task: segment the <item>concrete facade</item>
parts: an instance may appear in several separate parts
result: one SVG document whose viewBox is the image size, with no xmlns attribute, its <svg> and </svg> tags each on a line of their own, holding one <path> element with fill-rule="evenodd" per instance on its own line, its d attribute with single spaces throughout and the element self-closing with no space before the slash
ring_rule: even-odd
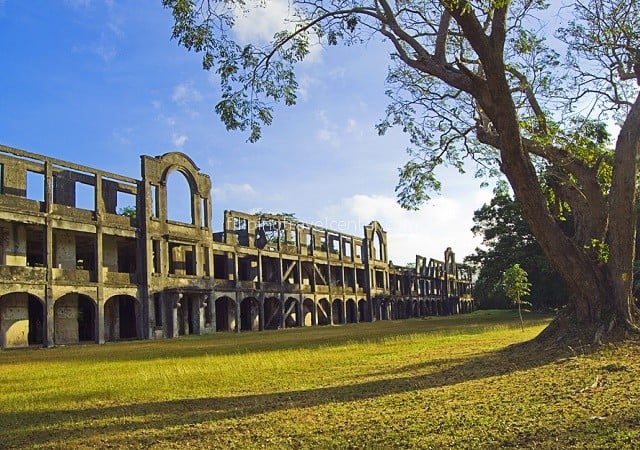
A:
<svg viewBox="0 0 640 450">
<path fill-rule="evenodd" d="M 365 226 L 361 237 L 308 224 L 282 216 L 225 211 L 223 231 L 212 232 L 211 181 L 186 154 L 174 152 L 155 157 L 141 156 L 141 176 L 139 180 L 0 145 L 0 347 L 6 348 L 55 345 L 128 339 L 158 339 L 220 331 L 254 331 L 290 327 L 340 324 L 468 312 L 473 309 L 470 268 L 456 263 L 452 249 L 446 249 L 443 261 L 416 256 L 415 267 L 398 267 L 387 259 L 387 234 L 377 221 Z M 176 179 L 187 187 L 180 204 L 190 205 L 188 218 L 173 217 L 170 192 Z"/>
</svg>

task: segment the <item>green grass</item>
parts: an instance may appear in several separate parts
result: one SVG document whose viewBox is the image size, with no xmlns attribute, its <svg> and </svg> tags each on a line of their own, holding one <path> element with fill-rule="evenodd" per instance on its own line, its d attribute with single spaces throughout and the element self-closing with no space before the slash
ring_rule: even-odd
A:
<svg viewBox="0 0 640 450">
<path fill-rule="evenodd" d="M 240 334 L 221 334 L 166 340 L 0 352 L 0 448 L 39 448 L 319 448 L 636 448 L 640 439 L 640 347 L 632 343 L 604 347 L 594 354 L 584 354 L 577 348 L 564 357 L 530 346 L 511 345 L 533 338 L 551 320 L 549 316 L 527 313 L 523 333 L 516 314 L 508 311 L 486 311 L 460 316 Z"/>
</svg>

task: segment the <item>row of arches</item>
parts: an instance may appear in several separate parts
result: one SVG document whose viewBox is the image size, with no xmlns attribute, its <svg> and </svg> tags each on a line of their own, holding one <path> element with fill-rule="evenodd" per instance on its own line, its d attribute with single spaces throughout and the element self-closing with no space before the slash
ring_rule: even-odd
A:
<svg viewBox="0 0 640 450">
<path fill-rule="evenodd" d="M 377 320 L 390 320 L 405 319 L 417 317 L 436 316 L 465 313 L 469 313 L 473 311 L 473 302 L 456 296 L 445 298 L 436 297 L 425 299 L 408 299 L 386 298 L 378 298 L 374 299 L 374 314 Z"/>
<path fill-rule="evenodd" d="M 306 326 L 355 323 L 370 320 L 368 302 L 364 299 L 332 299 L 323 298 L 317 301 L 309 298 L 299 299 L 290 296 L 283 301 L 274 297 L 269 297 L 262 300 L 255 297 L 246 297 L 238 302 L 228 296 L 223 296 L 216 299 L 215 304 L 215 322 L 217 331 L 252 331 Z"/>
<path fill-rule="evenodd" d="M 84 342 L 112 341 L 126 339 L 136 339 L 141 337 L 140 328 L 141 306 L 135 297 L 128 295 L 115 295 L 106 300 L 103 307 L 103 327 L 98 327 L 98 303 L 88 295 L 76 293 L 68 293 L 55 300 L 53 307 L 52 324 L 47 324 L 46 303 L 38 296 L 25 292 L 14 292 L 0 296 L 0 347 L 6 348 L 42 345 L 46 343 L 69 344 Z M 103 336 L 99 336 L 99 328 L 103 329 Z"/>
</svg>

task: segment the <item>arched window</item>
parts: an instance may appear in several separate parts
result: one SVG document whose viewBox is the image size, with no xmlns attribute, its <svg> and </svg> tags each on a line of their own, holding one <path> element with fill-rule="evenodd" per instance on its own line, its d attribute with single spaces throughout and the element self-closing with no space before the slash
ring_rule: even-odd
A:
<svg viewBox="0 0 640 450">
<path fill-rule="evenodd" d="M 374 231 L 373 242 L 373 258 L 381 261 L 384 259 L 383 256 L 382 240 L 379 232 L 378 231 Z"/>
<path fill-rule="evenodd" d="M 168 175 L 166 183 L 167 207 L 167 220 L 190 224 L 195 224 L 193 211 L 192 192 L 188 181 L 185 175 L 177 169 Z"/>
</svg>

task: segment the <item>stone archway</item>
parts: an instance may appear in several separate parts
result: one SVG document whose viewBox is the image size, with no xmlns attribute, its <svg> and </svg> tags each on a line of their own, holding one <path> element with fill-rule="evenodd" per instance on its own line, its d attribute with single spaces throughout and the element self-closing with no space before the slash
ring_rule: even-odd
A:
<svg viewBox="0 0 640 450">
<path fill-rule="evenodd" d="M 343 303 L 342 299 L 334 299 L 332 303 L 332 314 L 333 324 L 344 324 L 344 320 Z"/>
<path fill-rule="evenodd" d="M 264 329 L 276 329 L 280 328 L 283 314 L 280 302 L 280 300 L 274 297 L 269 297 L 264 300 Z"/>
<path fill-rule="evenodd" d="M 309 298 L 305 298 L 302 305 L 302 324 L 305 326 L 312 326 L 316 324 L 316 317 L 313 300 Z"/>
<path fill-rule="evenodd" d="M 346 323 L 356 323 L 358 318 L 357 306 L 355 301 L 352 299 L 348 299 L 346 302 Z"/>
<path fill-rule="evenodd" d="M 223 296 L 215 300 L 215 311 L 216 331 L 231 331 L 235 330 L 236 324 L 235 312 L 236 308 L 236 302 L 228 296 Z"/>
<path fill-rule="evenodd" d="M 259 304 L 257 300 L 253 297 L 246 297 L 240 304 L 240 331 L 255 331 L 259 330 Z"/>
<path fill-rule="evenodd" d="M 26 292 L 8 293 L 0 297 L 0 348 L 13 348 L 26 347 L 30 345 L 42 345 L 44 341 L 45 324 L 44 305 L 42 301 L 37 297 Z"/>
<path fill-rule="evenodd" d="M 358 321 L 360 322 L 364 322 L 368 320 L 368 313 L 367 306 L 368 304 L 366 300 L 362 299 L 361 298 L 358 302 Z"/>
<path fill-rule="evenodd" d="M 331 318 L 332 311 L 331 310 L 331 305 L 326 298 L 323 298 L 318 301 L 317 307 L 318 315 L 318 325 L 330 325 L 332 321 Z"/>
<path fill-rule="evenodd" d="M 96 342 L 96 304 L 94 300 L 83 294 L 73 293 L 69 293 L 57 299 L 54 305 L 54 316 L 55 344 L 69 344 L 81 342 Z"/>
<path fill-rule="evenodd" d="M 116 295 L 106 300 L 104 308 L 104 323 L 105 341 L 113 341 L 139 338 L 137 325 L 140 314 L 140 305 L 135 297 L 128 295 Z"/>
<path fill-rule="evenodd" d="M 299 304 L 297 299 L 292 297 L 288 297 L 285 302 L 285 309 L 284 307 L 285 314 L 284 323 L 286 328 L 296 327 L 299 326 L 298 317 L 298 306 Z"/>
</svg>

